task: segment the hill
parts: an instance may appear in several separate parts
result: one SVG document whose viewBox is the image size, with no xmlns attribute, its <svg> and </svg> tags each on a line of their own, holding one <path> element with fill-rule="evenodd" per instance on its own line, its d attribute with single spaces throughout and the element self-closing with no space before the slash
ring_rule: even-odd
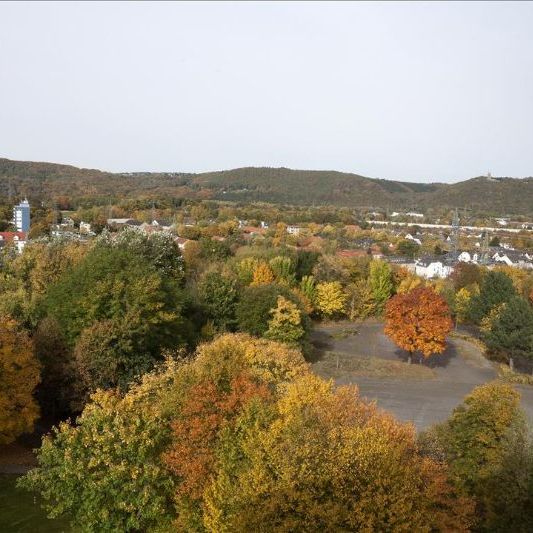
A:
<svg viewBox="0 0 533 533">
<path fill-rule="evenodd" d="M 475 210 L 496 214 L 529 214 L 533 212 L 533 178 L 495 178 L 479 177 L 452 184 L 433 183 L 425 184 L 370 178 L 355 174 L 331 171 L 295 170 L 284 168 L 253 167 L 205 173 L 114 173 L 50 163 L 22 162 L 0 158 L 0 195 L 25 196 L 52 201 L 55 197 L 67 195 L 75 202 L 96 203 L 124 198 L 149 197 L 177 197 L 208 198 L 243 202 L 260 201 L 285 204 L 314 205 L 323 204 L 341 206 L 401 209 L 410 208 L 422 209 L 442 207 L 469 207 Z"/>
</svg>

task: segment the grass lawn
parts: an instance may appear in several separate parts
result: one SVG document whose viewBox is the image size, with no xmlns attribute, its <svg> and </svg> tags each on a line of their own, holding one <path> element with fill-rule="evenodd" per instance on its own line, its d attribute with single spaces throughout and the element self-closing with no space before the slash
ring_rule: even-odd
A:
<svg viewBox="0 0 533 533">
<path fill-rule="evenodd" d="M 415 363 L 409 364 L 403 362 L 369 357 L 356 356 L 344 353 L 325 351 L 320 360 L 312 365 L 313 371 L 323 378 L 330 379 L 336 379 L 355 376 L 378 377 L 376 378 L 386 377 L 406 379 L 431 379 L 435 377 L 434 371 L 430 368 Z"/>
<path fill-rule="evenodd" d="M 17 489 L 15 485 L 17 476 L 0 474 L 0 532 L 5 533 L 66 533 L 72 531 L 66 522 L 58 520 L 51 520 L 46 517 L 46 513 L 41 508 L 33 494 Z"/>
</svg>

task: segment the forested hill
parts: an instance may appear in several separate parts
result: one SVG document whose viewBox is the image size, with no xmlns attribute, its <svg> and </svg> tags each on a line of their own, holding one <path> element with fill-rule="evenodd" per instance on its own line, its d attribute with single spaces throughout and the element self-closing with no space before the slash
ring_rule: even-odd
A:
<svg viewBox="0 0 533 533">
<path fill-rule="evenodd" d="M 468 207 L 496 214 L 528 214 L 533 212 L 533 178 L 493 178 L 479 177 L 453 184 L 424 184 L 369 178 L 355 174 L 331 171 L 293 170 L 285 168 L 248 168 L 196 174 L 186 173 L 158 173 L 144 172 L 119 174 L 50 163 L 23 162 L 0 159 L 0 194 L 14 197 L 22 195 L 47 200 L 66 195 L 75 203 L 81 201 L 101 202 L 128 197 L 184 197 L 242 201 L 262 201 L 287 204 L 316 205 L 325 204 L 344 206 L 399 209 L 412 208 L 422 209 L 432 207 Z"/>
</svg>

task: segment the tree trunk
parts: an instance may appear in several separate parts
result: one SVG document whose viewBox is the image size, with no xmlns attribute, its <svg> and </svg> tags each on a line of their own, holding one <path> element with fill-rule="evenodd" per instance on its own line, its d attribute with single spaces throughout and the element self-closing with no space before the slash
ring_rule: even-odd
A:
<svg viewBox="0 0 533 533">
<path fill-rule="evenodd" d="M 514 371 L 514 362 L 512 357 L 510 357 L 509 360 L 509 367 L 511 371 Z"/>
<path fill-rule="evenodd" d="M 412 360 L 412 355 L 410 351 L 408 355 L 407 362 L 409 364 L 411 364 Z"/>
</svg>

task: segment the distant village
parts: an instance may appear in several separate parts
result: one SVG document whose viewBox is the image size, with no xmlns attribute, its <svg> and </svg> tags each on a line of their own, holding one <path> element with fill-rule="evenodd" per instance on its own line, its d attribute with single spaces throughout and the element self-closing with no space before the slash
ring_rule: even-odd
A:
<svg viewBox="0 0 533 533">
<path fill-rule="evenodd" d="M 197 229 L 205 234 L 207 226 L 210 238 L 223 243 L 230 234 L 239 238 L 243 244 L 256 244 L 281 231 L 289 237 L 286 245 L 297 249 L 323 252 L 325 248 L 342 258 L 370 257 L 387 261 L 427 279 L 450 277 L 458 263 L 473 263 L 491 268 L 500 265 L 504 265 L 525 269 L 533 269 L 533 252 L 529 248 L 513 245 L 517 235 L 533 232 L 533 223 L 514 222 L 509 218 L 494 218 L 492 226 L 474 226 L 462 225 L 456 211 L 450 224 L 441 224 L 439 219 L 427 222 L 423 213 L 413 211 L 401 212 L 394 211 L 387 216 L 383 212 L 371 211 L 366 214 L 364 227 L 354 224 L 334 225 L 310 223 L 290 224 L 235 219 L 229 230 L 218 232 L 218 221 L 214 219 L 200 220 L 183 215 L 180 222 L 159 219 L 154 212 L 150 222 L 142 222 L 134 218 L 107 218 L 104 230 L 114 233 L 126 228 L 146 233 L 162 232 L 172 235 L 177 246 L 182 251 L 198 237 Z M 20 254 L 29 239 L 31 224 L 31 205 L 25 199 L 13 207 L 13 231 L 0 232 L 0 247 L 10 246 Z M 81 221 L 77 222 L 63 211 L 60 221 L 51 225 L 49 238 L 86 241 L 96 237 L 97 233 L 89 222 Z"/>
</svg>

